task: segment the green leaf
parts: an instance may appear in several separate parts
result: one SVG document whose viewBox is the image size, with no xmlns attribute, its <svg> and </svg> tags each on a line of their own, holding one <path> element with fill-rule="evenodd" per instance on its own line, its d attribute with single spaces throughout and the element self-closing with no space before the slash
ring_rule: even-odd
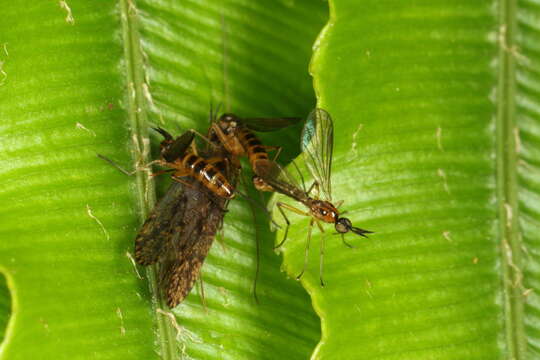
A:
<svg viewBox="0 0 540 360">
<path fill-rule="evenodd" d="M 540 353 L 538 281 L 540 218 L 539 6 L 538 1 L 333 0 L 328 3 L 313 0 L 225 1 L 122 0 L 117 3 L 71 0 L 60 2 L 3 3 L 0 30 L 0 226 L 0 359 L 150 359 L 154 358 L 241 359 L 309 358 L 324 359 L 536 359 Z M 328 18 L 328 4 L 331 18 L 318 39 L 311 67 L 318 106 L 327 109 L 335 120 L 333 200 L 346 200 L 341 208 L 355 225 L 375 232 L 368 240 L 348 234 L 346 240 L 357 248 L 344 247 L 330 224 L 325 224 L 324 288 L 319 287 L 319 232 L 315 227 L 307 267 L 301 282 L 309 294 L 279 269 L 281 260 L 271 249 L 284 233 L 270 233 L 264 212 L 241 197 L 230 204 L 222 241 L 216 241 L 203 269 L 206 308 L 197 289 L 171 314 L 156 295 L 153 271 L 135 267 L 130 257 L 135 233 L 156 198 L 153 180 L 144 169 L 158 140 L 148 127 L 157 124 L 176 134 L 189 128 L 205 131 L 210 105 L 245 116 L 306 116 L 315 103 L 312 81 L 308 74 L 311 47 Z M 302 268 L 309 218 L 290 215 L 292 224 L 283 249 L 283 267 L 293 280 Z M 284 146 L 283 164 L 298 154 L 299 127 L 261 136 L 265 144 Z M 251 293 L 256 264 L 256 237 L 261 243 L 261 256 L 257 306 Z M 129 169 L 141 170 L 129 178 L 95 156 L 101 152 Z M 167 187 L 167 179 L 156 179 L 159 194 Z"/>
<path fill-rule="evenodd" d="M 331 19 L 320 37 L 312 66 L 319 106 L 332 113 L 336 128 L 333 182 L 334 199 L 346 199 L 342 208 L 356 225 L 376 232 L 368 240 L 348 235 L 346 240 L 358 247 L 351 250 L 342 245 L 338 236 L 326 235 L 324 259 L 326 288 L 320 288 L 318 252 L 321 236 L 315 230 L 308 266 L 302 282 L 310 294 L 322 322 L 322 337 L 313 359 L 535 359 L 539 357 L 538 280 L 540 163 L 538 159 L 540 141 L 539 34 L 540 9 L 537 2 L 447 1 L 336 1 L 331 2 Z M 297 275 L 302 267 L 308 220 L 291 216 L 292 227 L 284 251 L 288 275 Z M 334 230 L 327 226 L 327 235 Z"/>
<path fill-rule="evenodd" d="M 11 315 L 4 306 L 0 319 L 11 318 L 0 352 L 1 359 L 55 358 L 145 359 L 154 358 L 175 359 L 182 355 L 197 358 L 307 358 L 320 337 L 320 325 L 304 290 L 280 271 L 280 259 L 272 251 L 273 236 L 263 212 L 241 199 L 231 204 L 224 231 L 225 239 L 215 244 L 203 269 L 206 308 L 197 290 L 171 314 L 156 297 L 153 273 L 135 267 L 131 255 L 135 233 L 155 198 L 153 181 L 143 170 L 129 178 L 95 156 L 99 152 L 128 168 L 142 169 L 150 159 L 148 128 L 155 124 L 177 133 L 193 127 L 205 131 L 211 104 L 247 116 L 303 116 L 315 103 L 308 67 L 312 44 L 328 16 L 325 2 L 275 2 L 265 5 L 239 0 L 221 3 L 126 1 L 114 2 L 66 1 L 32 4 L 12 3 L 3 5 L 4 20 L 0 26 L 0 54 L 2 82 L 0 86 L 1 152 L 0 268 L 9 280 L 7 291 L 0 291 L 1 303 L 12 297 Z M 287 146 L 283 160 L 298 154 L 298 128 L 264 136 L 268 143 L 284 142 Z M 257 305 L 252 294 L 256 263 L 256 236 L 262 245 Z M 167 179 L 158 179 L 158 188 L 166 187 Z M 152 145 L 158 144 L 152 133 Z"/>
</svg>

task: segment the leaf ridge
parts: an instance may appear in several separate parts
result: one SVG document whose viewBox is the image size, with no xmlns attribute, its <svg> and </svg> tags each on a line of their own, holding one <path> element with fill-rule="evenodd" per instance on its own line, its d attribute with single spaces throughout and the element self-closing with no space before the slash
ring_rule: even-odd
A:
<svg viewBox="0 0 540 360">
<path fill-rule="evenodd" d="M 132 0 L 121 0 L 121 13 L 127 83 L 127 110 L 132 136 L 132 149 L 135 168 L 137 169 L 149 162 L 150 146 L 148 138 L 146 104 L 145 97 L 148 92 L 148 86 L 145 81 L 143 57 L 137 25 L 137 8 Z M 161 358 L 165 360 L 178 358 L 178 351 L 175 345 L 175 330 L 167 312 L 163 310 L 166 306 L 165 299 L 160 295 L 155 267 L 147 267 L 147 275 L 153 300 L 153 306 L 156 316 L 160 352 Z M 155 194 L 154 183 L 149 172 L 135 171 L 138 205 L 143 222 L 155 202 Z"/>
<path fill-rule="evenodd" d="M 505 319 L 505 333 L 509 358 L 516 359 L 524 359 L 526 352 L 526 336 L 524 326 L 524 311 L 522 291 L 522 242 L 519 233 L 518 199 L 517 194 L 518 183 L 517 176 L 517 154 L 515 134 L 516 125 L 515 106 L 515 100 L 516 86 L 515 82 L 516 66 L 515 39 L 516 21 L 516 6 L 515 1 L 505 0 L 500 3 L 499 52 L 500 63 L 498 85 L 499 89 L 498 110 L 496 129 L 497 185 L 498 208 L 499 214 L 499 228 L 502 263 Z"/>
</svg>

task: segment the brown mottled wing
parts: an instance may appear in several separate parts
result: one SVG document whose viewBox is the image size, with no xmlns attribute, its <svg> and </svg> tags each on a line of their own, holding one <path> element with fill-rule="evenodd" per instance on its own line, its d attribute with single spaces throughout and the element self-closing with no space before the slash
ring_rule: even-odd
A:
<svg viewBox="0 0 540 360">
<path fill-rule="evenodd" d="M 178 305 L 189 293 L 198 277 L 202 266 L 217 232 L 222 224 L 224 213 L 225 200 L 216 197 L 203 188 L 199 183 L 193 182 L 191 188 L 187 187 L 182 197 L 185 204 L 182 220 L 173 231 L 174 235 L 169 247 L 160 263 L 160 282 L 167 299 L 167 305 L 172 308 Z"/>
<path fill-rule="evenodd" d="M 159 258 L 173 235 L 173 231 L 177 228 L 178 222 L 182 220 L 182 215 L 184 211 L 185 202 L 182 200 L 183 188 L 178 182 L 173 182 L 162 199 L 156 205 L 143 225 L 135 240 L 135 258 L 136 262 L 142 265 L 150 265 L 156 262 Z M 162 134 L 169 143 L 162 150 L 162 157 L 168 161 L 173 161 L 179 157 L 182 156 L 193 140 L 194 134 L 191 132 L 186 132 L 172 141 L 172 136 L 162 129 L 158 128 L 155 130 Z"/>
<path fill-rule="evenodd" d="M 135 240 L 135 259 L 138 264 L 145 265 L 153 264 L 159 259 L 172 235 L 175 225 L 179 221 L 178 216 L 184 212 L 185 204 L 182 199 L 183 188 L 181 184 L 173 182 L 163 197 L 155 206 L 139 232 Z"/>
<path fill-rule="evenodd" d="M 189 180 L 190 186 L 185 187 L 181 201 L 184 205 L 181 220 L 177 222 L 177 228 L 173 230 L 174 236 L 165 254 L 164 258 L 160 259 L 160 285 L 166 297 L 168 306 L 174 308 L 188 295 L 200 274 L 201 269 L 217 232 L 222 227 L 227 200 L 220 198 L 208 191 L 205 187 L 195 180 Z M 229 158 L 229 166 L 224 167 L 216 166 L 227 178 L 231 184 L 235 187 L 239 174 L 240 166 L 236 159 Z M 201 155 L 209 157 L 229 156 L 227 152 L 223 148 L 219 150 L 214 149 L 209 153 Z"/>
</svg>

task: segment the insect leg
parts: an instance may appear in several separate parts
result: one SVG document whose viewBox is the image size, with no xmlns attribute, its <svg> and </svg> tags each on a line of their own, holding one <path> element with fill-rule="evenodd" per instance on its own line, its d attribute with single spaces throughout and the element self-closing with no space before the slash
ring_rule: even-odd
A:
<svg viewBox="0 0 540 360">
<path fill-rule="evenodd" d="M 252 291 L 256 304 L 259 304 L 257 293 L 257 282 L 259 277 L 260 267 L 260 241 L 258 228 L 256 225 L 254 228 L 255 232 L 256 254 L 256 265 L 253 283 Z M 257 219 L 256 215 L 255 208 L 252 204 L 249 205 L 251 212 L 254 225 L 257 223 Z M 240 181 L 244 188 L 247 189 L 246 182 L 244 176 L 240 175 Z"/>
<path fill-rule="evenodd" d="M 219 125 L 215 123 L 211 124 L 211 129 L 213 130 L 220 142 L 227 151 L 232 154 L 238 156 L 245 155 L 245 150 L 236 137 L 229 135 L 225 134 Z"/>
<path fill-rule="evenodd" d="M 151 177 L 155 177 L 160 175 L 168 173 L 173 172 L 176 170 L 174 169 L 165 169 L 167 170 L 162 170 L 155 172 L 151 174 Z"/>
<path fill-rule="evenodd" d="M 200 296 L 203 307 L 205 310 L 205 312 L 208 312 L 207 306 L 205 298 L 204 287 L 204 283 L 202 275 L 202 270 L 199 275 Z"/>
<path fill-rule="evenodd" d="M 173 180 L 182 184 L 185 186 L 193 189 L 194 188 L 193 184 L 191 184 L 187 182 L 186 181 L 181 179 L 182 176 L 177 176 L 176 174 L 171 177 Z"/>
<path fill-rule="evenodd" d="M 122 167 L 117 163 L 111 159 L 103 155 L 99 154 L 97 154 L 97 157 L 107 162 L 120 171 L 126 175 L 131 176 L 133 175 L 138 171 L 136 170 L 130 172 L 125 169 Z"/>
<path fill-rule="evenodd" d="M 309 194 L 309 191 L 306 191 L 305 180 L 303 175 L 300 171 L 295 161 L 293 160 L 292 162 L 294 167 L 295 167 L 297 174 L 298 174 L 302 184 L 302 190 L 308 194 Z"/>
<path fill-rule="evenodd" d="M 187 130 L 193 133 L 198 136 L 210 145 L 211 145 L 212 148 L 217 149 L 220 147 L 214 143 L 204 135 L 198 132 L 197 130 L 193 129 L 192 129 Z"/>
<path fill-rule="evenodd" d="M 308 196 L 315 188 L 317 193 L 317 197 L 318 199 L 319 191 L 319 183 L 316 181 L 314 181 L 310 187 L 307 192 Z"/>
<path fill-rule="evenodd" d="M 318 221 L 316 222 L 321 232 L 320 249 L 319 267 L 320 283 L 321 287 L 324 287 L 325 285 L 323 278 L 323 274 L 324 256 L 324 231 L 322 227 Z"/>
<path fill-rule="evenodd" d="M 311 238 L 313 226 L 315 219 L 312 217 L 310 221 L 306 243 L 304 257 L 304 261 L 302 270 L 299 275 L 297 275 L 296 279 L 299 280 L 303 275 L 307 266 L 308 257 Z"/>
<path fill-rule="evenodd" d="M 284 212 L 283 209 L 287 209 L 287 210 L 295 212 L 301 215 L 308 216 L 312 216 L 308 213 L 303 211 L 292 206 L 281 202 L 277 202 L 276 204 L 282 216 L 286 223 L 286 227 L 285 232 L 283 239 L 278 245 L 274 247 L 274 249 L 278 249 L 279 248 L 283 245 L 287 238 L 289 226 L 290 226 L 290 222 Z"/>
<path fill-rule="evenodd" d="M 156 164 L 161 164 L 162 160 L 154 160 L 148 163 L 143 167 L 139 167 L 135 170 L 131 171 L 129 171 L 125 169 L 117 163 L 111 159 L 103 155 L 97 153 L 97 157 L 107 162 L 111 165 L 116 168 L 123 173 L 128 176 L 132 176 L 138 171 L 142 171 L 148 169 L 151 165 Z"/>
</svg>

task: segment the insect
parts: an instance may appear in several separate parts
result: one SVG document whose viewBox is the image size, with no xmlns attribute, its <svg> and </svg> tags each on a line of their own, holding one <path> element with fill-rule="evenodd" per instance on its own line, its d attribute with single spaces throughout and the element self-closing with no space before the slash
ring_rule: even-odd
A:
<svg viewBox="0 0 540 360">
<path fill-rule="evenodd" d="M 182 182 L 181 178 L 187 176 L 191 176 L 200 182 L 213 193 L 220 197 L 231 199 L 235 196 L 235 192 L 234 188 L 220 171 L 215 168 L 214 164 L 224 161 L 224 157 L 219 157 L 213 156 L 208 158 L 204 158 L 191 151 L 188 151 L 188 146 L 192 144 L 194 133 L 189 131 L 185 133 L 176 140 L 167 132 L 160 128 L 154 129 L 164 136 L 161 146 L 161 159 L 157 161 L 158 165 L 171 168 L 163 172 L 169 172 L 174 171 L 172 176 L 175 181 Z"/>
<path fill-rule="evenodd" d="M 228 191 L 223 190 L 227 183 L 233 190 L 239 174 L 239 163 L 221 146 L 208 148 L 204 155 L 213 160 L 205 160 L 200 156 L 195 161 L 188 149 L 193 139 L 193 133 L 187 133 L 175 139 L 163 129 L 157 129 L 165 137 L 161 144 L 161 164 L 172 167 L 174 181 L 164 196 L 156 205 L 136 237 L 135 244 L 135 260 L 142 265 L 150 265 L 158 262 L 159 283 L 169 308 L 174 308 L 188 295 L 198 277 L 202 266 L 217 232 L 221 228 L 228 201 L 232 197 Z M 185 179 L 179 178 L 186 175 L 193 175 Z"/>
<path fill-rule="evenodd" d="M 324 232 L 320 222 L 333 223 L 336 231 L 341 235 L 343 243 L 349 247 L 353 246 L 345 241 L 344 234 L 350 232 L 364 237 L 372 231 L 354 227 L 349 219 L 341 216 L 338 208 L 341 203 L 337 207 L 332 203 L 331 190 L 331 170 L 333 147 L 333 124 L 330 116 L 324 109 L 315 109 L 309 116 L 302 131 L 301 142 L 304 158 L 310 172 L 315 180 L 312 186 L 307 190 L 298 186 L 296 179 L 274 161 L 269 160 L 266 149 L 251 131 L 235 115 L 229 114 L 222 115 L 220 119 L 223 123 L 230 123 L 228 132 L 229 142 L 234 143 L 230 138 L 235 137 L 240 145 L 248 156 L 252 168 L 255 174 L 253 181 L 256 188 L 262 191 L 275 191 L 290 197 L 306 206 L 310 210 L 307 212 L 285 203 L 277 202 L 278 209 L 286 223 L 285 233 L 283 239 L 275 248 L 279 248 L 287 238 L 290 222 L 285 214 L 284 209 L 303 215 L 311 217 L 305 251 L 303 268 L 297 279 L 301 279 L 306 267 L 309 247 L 313 225 L 317 224 L 320 231 Z M 324 287 L 323 274 L 323 263 L 324 243 L 321 239 L 320 262 L 320 282 Z M 310 195 L 315 188 L 319 194 L 322 190 L 323 200 L 318 195 L 314 197 Z M 233 151 L 241 152 L 235 146 Z"/>
</svg>

